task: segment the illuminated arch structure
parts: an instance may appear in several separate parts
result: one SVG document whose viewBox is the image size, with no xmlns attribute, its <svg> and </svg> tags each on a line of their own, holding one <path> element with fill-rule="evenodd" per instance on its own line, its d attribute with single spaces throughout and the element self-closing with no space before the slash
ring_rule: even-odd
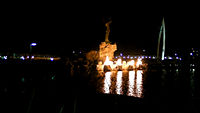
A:
<svg viewBox="0 0 200 113">
<path fill-rule="evenodd" d="M 160 51 L 160 44 L 161 36 L 163 33 L 163 41 L 162 45 L 163 43 L 162 50 L 161 60 L 164 60 L 165 52 L 165 24 L 164 19 L 163 17 L 162 24 L 160 30 L 158 41 L 157 54 L 157 59 L 160 59 L 160 55 L 159 57 Z"/>
</svg>

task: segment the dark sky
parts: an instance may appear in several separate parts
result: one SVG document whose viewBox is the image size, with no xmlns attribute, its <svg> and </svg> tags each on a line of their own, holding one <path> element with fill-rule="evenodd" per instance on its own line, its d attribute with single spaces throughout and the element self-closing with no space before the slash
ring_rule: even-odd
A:
<svg viewBox="0 0 200 113">
<path fill-rule="evenodd" d="M 112 21 L 111 27 L 110 40 L 112 42 L 116 42 L 119 49 L 127 49 L 147 48 L 152 50 L 156 49 L 159 31 L 163 17 L 165 18 L 166 30 L 166 48 L 184 48 L 199 47 L 198 41 L 199 35 L 199 31 L 200 19 L 198 11 L 196 8 L 185 8 L 185 7 L 169 10 L 165 10 L 165 12 L 155 11 L 147 9 L 139 10 L 131 9 L 109 14 L 105 14 L 78 12 L 73 13 L 65 8 L 60 9 L 50 8 L 39 8 L 35 7 L 30 8 L 26 7 L 27 8 L 4 8 L 1 17 L 0 28 L 1 26 L 1 34 L 0 49 L 1 51 L 5 50 L 20 51 L 20 52 L 27 51 L 28 46 L 30 42 L 34 41 L 38 43 L 37 47 L 42 51 L 48 51 L 61 52 L 71 50 L 76 48 L 97 49 L 100 42 L 104 41 L 106 27 L 104 26 L 106 18 L 111 17 Z"/>
</svg>

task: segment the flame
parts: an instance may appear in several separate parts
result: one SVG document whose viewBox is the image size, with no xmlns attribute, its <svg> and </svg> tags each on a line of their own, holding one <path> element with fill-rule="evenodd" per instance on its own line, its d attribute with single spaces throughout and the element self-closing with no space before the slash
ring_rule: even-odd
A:
<svg viewBox="0 0 200 113">
<path fill-rule="evenodd" d="M 127 63 L 125 62 L 127 61 L 123 61 L 122 68 L 124 70 L 126 70 L 128 67 Z"/>
<path fill-rule="evenodd" d="M 104 65 L 110 65 L 110 67 L 113 63 L 114 62 L 110 61 L 108 56 L 106 56 L 106 61 L 105 59 Z"/>
<path fill-rule="evenodd" d="M 134 60 L 132 60 L 127 63 L 127 64 L 131 66 L 134 66 L 135 63 Z"/>
<path fill-rule="evenodd" d="M 102 61 L 99 62 L 97 66 L 98 71 L 99 70 L 103 70 L 104 66 L 108 66 L 112 69 L 110 70 L 116 70 L 117 65 L 118 66 L 122 66 L 122 69 L 125 70 L 126 70 L 130 68 L 128 67 L 133 67 L 131 68 L 130 69 L 139 68 L 142 64 L 143 66 L 142 59 L 141 58 L 137 59 L 137 62 L 136 62 L 133 60 L 126 62 L 127 61 L 122 61 L 122 59 L 118 59 L 117 61 L 110 61 L 108 56 L 106 56 L 106 59 L 104 63 L 102 63 Z"/>
<path fill-rule="evenodd" d="M 116 65 L 121 66 L 123 64 L 121 62 L 123 61 L 120 59 L 118 59 L 116 63 Z"/>
<path fill-rule="evenodd" d="M 136 65 L 136 67 L 140 67 L 138 66 L 142 65 L 142 59 L 138 59 Z"/>
</svg>

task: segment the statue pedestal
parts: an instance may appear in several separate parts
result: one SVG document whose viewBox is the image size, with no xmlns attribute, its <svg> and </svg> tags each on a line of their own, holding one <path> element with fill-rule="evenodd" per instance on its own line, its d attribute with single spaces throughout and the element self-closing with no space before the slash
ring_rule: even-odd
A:
<svg viewBox="0 0 200 113">
<path fill-rule="evenodd" d="M 106 60 L 106 56 L 108 56 L 110 61 L 112 61 L 114 57 L 114 53 L 117 49 L 117 47 L 116 43 L 114 44 L 103 42 L 102 42 L 99 47 L 99 60 L 103 62 Z"/>
</svg>

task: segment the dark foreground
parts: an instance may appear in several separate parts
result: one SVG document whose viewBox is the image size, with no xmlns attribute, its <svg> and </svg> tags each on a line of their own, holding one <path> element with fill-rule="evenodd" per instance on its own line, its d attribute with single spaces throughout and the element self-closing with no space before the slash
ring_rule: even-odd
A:
<svg viewBox="0 0 200 113">
<path fill-rule="evenodd" d="M 73 72 L 71 66 L 62 61 L 51 62 L 49 61 L 41 61 L 37 62 L 19 62 L 1 63 L 0 67 L 1 71 L 0 87 L 1 113 L 9 113 L 13 112 L 26 113 L 128 113 L 138 112 L 143 113 L 149 112 L 164 113 L 200 113 L 200 81 L 199 70 L 191 71 L 188 69 L 183 69 L 178 71 L 174 70 L 149 70 L 145 72 L 144 89 L 144 94 L 143 98 L 139 98 L 123 95 L 105 94 L 97 92 L 98 80 L 104 78 L 96 76 L 97 71 L 85 71 L 85 68 L 74 65 Z"/>
</svg>

